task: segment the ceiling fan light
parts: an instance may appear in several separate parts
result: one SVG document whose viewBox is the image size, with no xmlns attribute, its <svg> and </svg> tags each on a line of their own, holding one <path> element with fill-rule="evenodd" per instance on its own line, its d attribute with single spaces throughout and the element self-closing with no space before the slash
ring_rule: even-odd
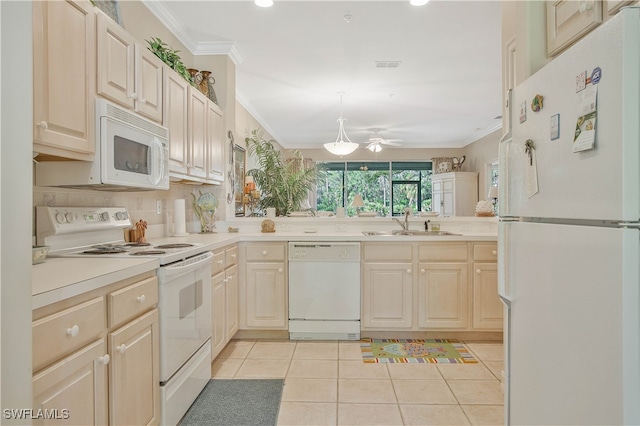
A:
<svg viewBox="0 0 640 426">
<path fill-rule="evenodd" d="M 260 7 L 271 7 L 273 4 L 273 0 L 254 0 L 255 4 Z"/>
<path fill-rule="evenodd" d="M 379 152 L 383 149 L 382 148 L 380 144 L 373 144 L 369 146 L 368 149 L 373 152 Z"/>
<path fill-rule="evenodd" d="M 414 6 L 421 6 L 425 5 L 430 1 L 428 0 L 410 0 L 410 4 Z"/>
</svg>

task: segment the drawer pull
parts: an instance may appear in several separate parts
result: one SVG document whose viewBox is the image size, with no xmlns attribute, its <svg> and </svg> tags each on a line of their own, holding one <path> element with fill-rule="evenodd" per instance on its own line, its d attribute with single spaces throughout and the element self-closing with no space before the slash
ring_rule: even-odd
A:
<svg viewBox="0 0 640 426">
<path fill-rule="evenodd" d="M 79 333 L 79 327 L 78 325 L 74 325 L 73 327 L 67 328 L 66 333 L 72 337 L 76 337 Z"/>
<path fill-rule="evenodd" d="M 425 272 L 426 274 L 426 269 L 423 268 L 419 271 L 424 274 Z"/>
<path fill-rule="evenodd" d="M 227 278 L 226 278 L 222 280 L 224 283 L 227 283 L 229 279 Z"/>
<path fill-rule="evenodd" d="M 40 121 L 42 122 L 38 123 L 38 127 L 42 130 L 47 130 L 48 128 L 48 123 L 45 121 Z"/>
<path fill-rule="evenodd" d="M 480 274 L 482 272 L 481 269 L 477 269 L 476 272 L 476 273 Z"/>
<path fill-rule="evenodd" d="M 412 270 L 410 269 L 406 269 L 406 272 L 409 274 L 411 274 Z"/>
<path fill-rule="evenodd" d="M 492 253 L 492 255 L 496 256 L 497 255 L 497 251 L 495 250 L 493 250 Z"/>
<path fill-rule="evenodd" d="M 221 259 L 216 262 L 221 265 L 223 262 L 223 260 Z"/>
<path fill-rule="evenodd" d="M 142 295 L 137 297 L 136 300 L 140 303 L 144 303 L 146 299 L 145 295 L 144 294 Z"/>
<path fill-rule="evenodd" d="M 266 256 L 268 254 L 266 250 L 263 250 L 262 253 L 263 256 Z"/>
<path fill-rule="evenodd" d="M 105 354 L 104 356 L 100 357 L 99 356 L 99 361 L 104 365 L 108 365 L 110 361 L 110 357 L 109 354 Z"/>
<path fill-rule="evenodd" d="M 231 257 L 235 259 L 236 258 L 236 254 L 234 253 L 235 254 L 231 254 Z"/>
<path fill-rule="evenodd" d="M 282 267 L 281 269 L 280 267 L 278 270 L 279 273 L 282 273 L 283 271 Z"/>
<path fill-rule="evenodd" d="M 232 280 L 234 276 L 232 275 L 231 275 L 225 279 L 227 280 L 225 281 L 230 281 Z"/>
<path fill-rule="evenodd" d="M 117 347 L 117 351 L 121 353 L 122 354 L 124 354 L 125 353 L 127 348 L 126 345 L 127 344 L 123 344 Z"/>
</svg>

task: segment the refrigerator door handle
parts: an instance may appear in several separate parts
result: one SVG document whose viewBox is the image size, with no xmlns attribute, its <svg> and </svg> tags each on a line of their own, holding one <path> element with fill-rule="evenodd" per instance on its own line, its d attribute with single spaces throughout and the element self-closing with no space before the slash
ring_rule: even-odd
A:
<svg viewBox="0 0 640 426">
<path fill-rule="evenodd" d="M 498 295 L 502 303 L 510 310 L 511 308 L 512 299 L 507 296 L 504 295 L 499 293 Z"/>
</svg>

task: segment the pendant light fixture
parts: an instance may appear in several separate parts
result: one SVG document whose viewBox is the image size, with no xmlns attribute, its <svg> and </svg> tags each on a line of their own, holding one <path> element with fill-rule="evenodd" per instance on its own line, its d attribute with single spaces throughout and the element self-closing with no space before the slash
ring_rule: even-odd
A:
<svg viewBox="0 0 640 426">
<path fill-rule="evenodd" d="M 344 128 L 344 122 L 345 120 L 342 115 L 342 97 L 344 93 L 340 92 L 340 116 L 337 120 L 339 124 L 339 130 L 337 138 L 335 142 L 327 143 L 324 144 L 324 148 L 333 154 L 341 156 L 347 155 L 351 153 L 356 150 L 359 146 L 358 144 L 351 141 L 346 134 Z"/>
</svg>

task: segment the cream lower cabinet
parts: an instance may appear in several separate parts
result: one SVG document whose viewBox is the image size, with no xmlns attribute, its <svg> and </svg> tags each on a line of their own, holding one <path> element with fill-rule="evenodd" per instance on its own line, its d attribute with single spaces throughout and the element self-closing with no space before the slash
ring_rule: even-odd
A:
<svg viewBox="0 0 640 426">
<path fill-rule="evenodd" d="M 95 77 L 96 72 L 95 17 L 94 8 L 89 1 L 80 0 L 76 1 L 33 1 L 33 23 L 34 30 L 33 51 L 34 151 L 42 154 L 37 160 L 42 160 L 44 155 L 77 160 L 93 160 L 95 148 L 94 121 Z"/>
<path fill-rule="evenodd" d="M 487 244 L 475 243 L 473 249 L 473 256 L 474 260 L 473 267 L 473 325 L 474 329 L 501 330 L 503 327 L 503 314 L 504 310 L 503 305 L 499 299 L 498 294 L 497 257 L 497 246 L 494 244 Z"/>
<path fill-rule="evenodd" d="M 244 266 L 240 281 L 240 329 L 255 329 L 288 330 L 288 320 L 286 252 L 286 243 L 248 243 L 240 246 L 240 259 Z"/>
<path fill-rule="evenodd" d="M 463 329 L 468 326 L 467 263 L 419 263 L 420 272 L 418 282 L 418 328 L 432 328 Z"/>
<path fill-rule="evenodd" d="M 215 251 L 212 266 L 212 360 L 220 353 L 225 346 L 233 337 L 238 330 L 239 319 L 238 316 L 238 306 L 239 302 L 238 297 L 239 283 L 237 262 L 238 254 L 238 250 L 237 246 L 232 246 Z"/>
<path fill-rule="evenodd" d="M 154 425 L 159 423 L 159 357 L 158 312 L 156 308 L 158 297 L 157 279 L 153 273 L 146 273 L 33 311 L 33 408 L 56 414 L 56 424 L 93 425 L 113 424 L 124 425 Z M 49 424 L 51 419 L 43 419 L 41 424 Z"/>
</svg>

